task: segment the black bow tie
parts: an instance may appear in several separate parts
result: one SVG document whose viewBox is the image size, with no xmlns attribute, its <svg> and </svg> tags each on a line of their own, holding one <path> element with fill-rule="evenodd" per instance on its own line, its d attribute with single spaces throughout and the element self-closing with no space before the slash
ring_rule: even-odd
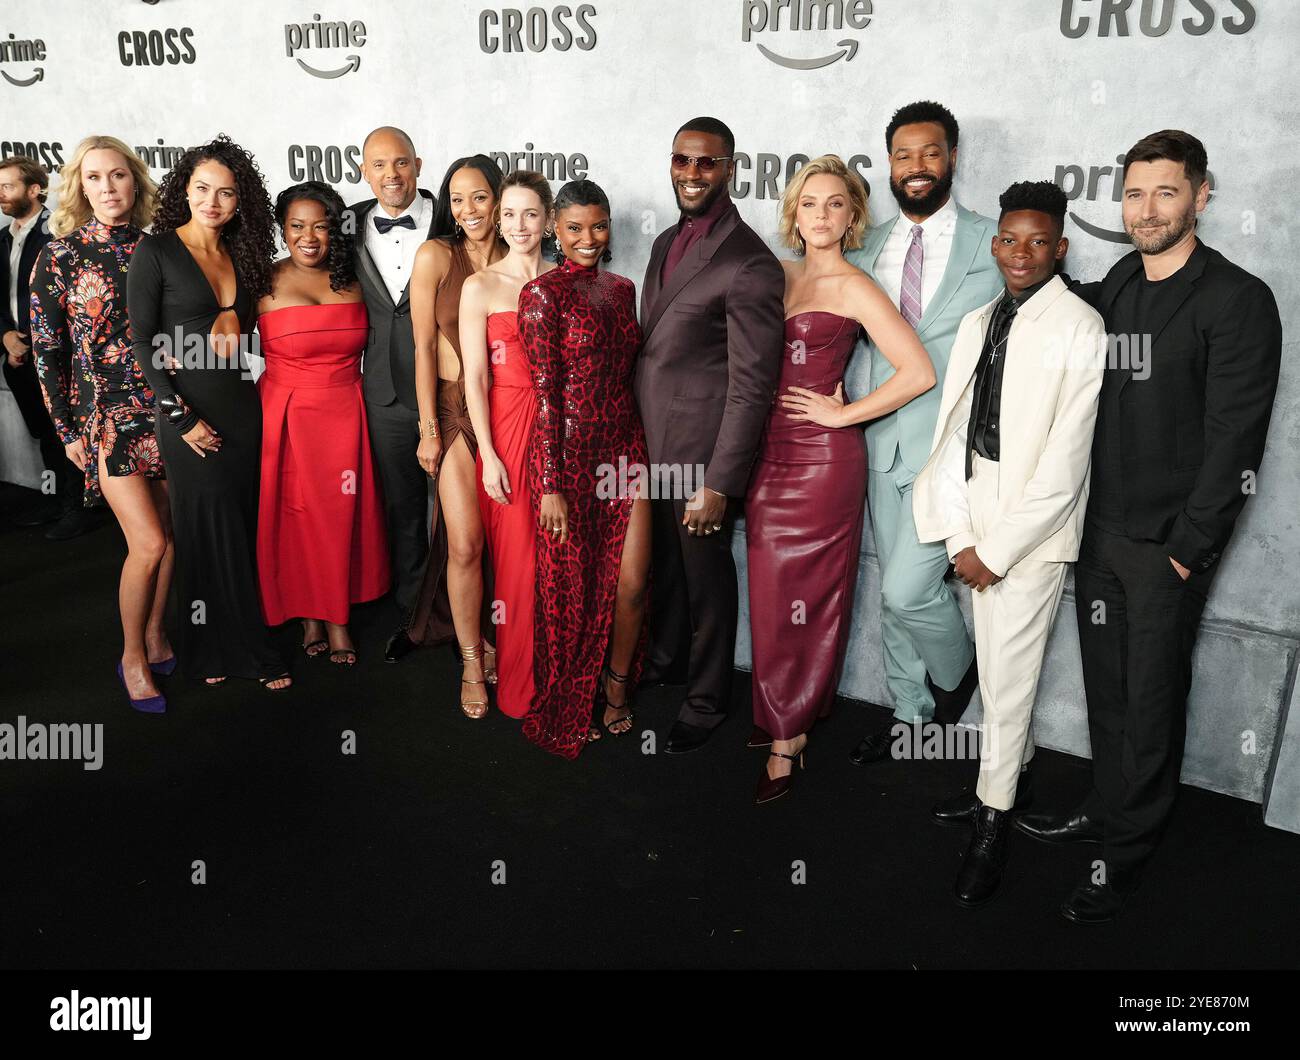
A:
<svg viewBox="0 0 1300 1060">
<path fill-rule="evenodd" d="M 395 227 L 402 227 L 415 231 L 416 225 L 414 220 L 408 213 L 396 218 L 391 218 L 380 216 L 374 216 L 373 220 L 377 231 L 381 234 L 385 234 Z"/>
</svg>

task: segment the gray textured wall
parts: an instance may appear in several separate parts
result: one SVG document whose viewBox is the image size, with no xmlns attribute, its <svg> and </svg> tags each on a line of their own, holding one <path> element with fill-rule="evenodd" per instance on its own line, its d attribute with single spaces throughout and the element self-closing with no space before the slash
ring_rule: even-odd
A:
<svg viewBox="0 0 1300 1060">
<path fill-rule="evenodd" d="M 156 177 L 165 172 L 166 152 L 226 131 L 258 155 L 272 192 L 309 174 L 293 166 L 318 156 L 345 199 L 369 195 L 350 162 L 369 127 L 390 122 L 409 129 L 424 159 L 423 185 L 435 188 L 449 159 L 475 150 L 560 152 L 606 188 L 615 206 L 616 269 L 640 281 L 654 233 L 674 221 L 666 159 L 673 131 L 686 117 L 712 112 L 731 124 L 749 163 L 740 170 L 742 216 L 761 233 L 774 238 L 780 177 L 790 157 L 833 151 L 852 159 L 873 184 L 876 215 L 892 214 L 881 140 L 890 112 L 915 97 L 947 102 L 963 125 L 956 195 L 969 208 L 994 213 L 998 193 L 1013 180 L 1057 177 L 1072 196 L 1070 272 L 1098 278 L 1125 248 L 1095 233 L 1120 228 L 1110 168 L 1138 136 L 1171 125 L 1193 130 L 1208 147 L 1215 192 L 1202 224 L 1202 238 L 1271 283 L 1282 309 L 1287 339 L 1282 382 L 1257 496 L 1248 506 L 1210 601 L 1198 652 L 1185 780 L 1262 802 L 1270 823 L 1300 831 L 1300 710 L 1283 738 L 1294 690 L 1300 603 L 1291 579 L 1300 493 L 1300 384 L 1295 367 L 1297 284 L 1288 197 L 1297 184 L 1298 97 L 1291 52 L 1300 35 L 1300 4 L 1282 0 L 1131 0 L 1124 15 L 1102 18 L 1111 0 L 864 0 L 783 5 L 746 0 L 611 0 L 514 8 L 453 0 L 334 0 L 330 3 L 164 0 L 156 5 L 47 0 L 7 6 L 0 30 L 0 150 L 28 144 L 48 160 L 66 159 L 81 136 L 105 131 L 150 151 Z M 1088 753 L 1073 616 L 1056 626 L 1038 711 L 1037 736 L 1043 745 Z M 857 620 L 842 691 L 882 702 L 875 546 L 864 537 Z M 38 466 L 7 393 L 0 393 L 0 475 L 30 482 Z M 352 40 L 321 48 L 313 29 L 289 56 L 290 25 L 312 22 L 349 22 Z M 136 63 L 133 33 L 154 31 L 161 65 Z M 814 27 L 789 29 L 794 12 Z M 517 51 L 506 29 L 520 23 Z"/>
</svg>

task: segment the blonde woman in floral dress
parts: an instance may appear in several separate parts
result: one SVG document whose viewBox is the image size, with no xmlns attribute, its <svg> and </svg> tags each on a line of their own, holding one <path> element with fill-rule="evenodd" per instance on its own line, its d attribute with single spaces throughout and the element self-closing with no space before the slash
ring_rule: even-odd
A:
<svg viewBox="0 0 1300 1060">
<path fill-rule="evenodd" d="M 31 335 L 37 370 L 47 406 L 68 457 L 85 473 L 85 504 L 107 501 L 129 544 L 118 590 L 125 644 L 117 670 L 133 708 L 154 714 L 166 709 L 154 677 L 173 672 L 176 661 L 162 622 L 172 569 L 171 531 L 164 474 L 154 428 L 154 396 L 131 352 L 126 305 L 126 277 L 133 252 L 153 214 L 156 190 L 143 164 L 125 144 L 113 137 L 95 136 L 83 140 L 61 174 L 60 205 L 50 221 L 53 238 L 36 260 L 31 283 Z"/>
</svg>

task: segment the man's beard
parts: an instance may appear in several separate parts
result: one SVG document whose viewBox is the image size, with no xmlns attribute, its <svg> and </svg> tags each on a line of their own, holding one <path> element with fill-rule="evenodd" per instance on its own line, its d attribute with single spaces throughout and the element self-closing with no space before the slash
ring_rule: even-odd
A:
<svg viewBox="0 0 1300 1060">
<path fill-rule="evenodd" d="M 694 217 L 702 215 L 712 206 L 719 196 L 726 192 L 727 184 L 726 180 L 713 186 L 698 206 L 690 207 L 684 205 L 680 196 L 677 180 L 670 178 L 674 196 L 681 212 L 689 217 Z"/>
<path fill-rule="evenodd" d="M 891 175 L 889 183 L 890 189 L 901 209 L 910 214 L 924 218 L 930 216 L 944 204 L 951 190 L 953 179 L 953 171 L 951 167 L 931 185 L 929 191 L 919 198 L 912 198 L 899 183 L 895 183 Z"/>
<path fill-rule="evenodd" d="M 1162 253 L 1178 243 L 1194 225 L 1196 214 L 1194 204 L 1178 221 L 1171 221 L 1151 234 L 1139 236 L 1131 227 L 1128 231 L 1130 241 L 1138 251 L 1149 256 Z M 1142 221 L 1151 220 L 1143 217 Z"/>
</svg>

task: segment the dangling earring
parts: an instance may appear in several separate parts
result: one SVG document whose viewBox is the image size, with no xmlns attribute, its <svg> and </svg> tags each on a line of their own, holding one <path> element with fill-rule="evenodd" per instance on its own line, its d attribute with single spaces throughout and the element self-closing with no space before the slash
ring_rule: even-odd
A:
<svg viewBox="0 0 1300 1060">
<path fill-rule="evenodd" d="M 607 246 L 601 258 L 602 263 L 608 263 L 612 261 L 612 253 L 607 244 Z"/>
<path fill-rule="evenodd" d="M 458 221 L 454 223 L 455 237 L 458 240 L 462 238 L 464 234 L 462 227 Z"/>
<path fill-rule="evenodd" d="M 557 243 L 557 246 L 553 258 L 556 264 L 563 264 L 566 260 L 562 250 Z"/>
</svg>

